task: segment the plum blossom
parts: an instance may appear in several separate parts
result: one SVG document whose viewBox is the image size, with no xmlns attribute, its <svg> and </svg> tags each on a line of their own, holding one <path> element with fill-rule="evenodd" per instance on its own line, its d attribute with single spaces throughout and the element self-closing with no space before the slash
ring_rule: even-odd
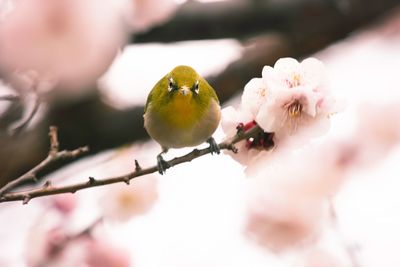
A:
<svg viewBox="0 0 400 267">
<path fill-rule="evenodd" d="M 26 0 L 22 1 L 14 1 L 12 10 L 7 12 L 0 24 L 0 70 L 12 78 L 15 71 L 22 72 L 34 70 L 41 77 L 48 77 L 59 82 L 62 87 L 71 88 L 82 88 L 94 83 L 99 76 L 103 74 L 113 60 L 123 42 L 126 33 L 122 27 L 119 10 L 113 7 L 111 1 L 103 1 L 89 0 L 85 1 L 75 0 L 61 0 L 57 1 L 47 0 Z"/>
<path fill-rule="evenodd" d="M 337 112 L 334 100 L 329 93 L 326 87 L 326 81 L 323 63 L 315 58 L 308 58 L 300 63 L 296 60 L 291 58 L 282 58 L 277 61 L 273 68 L 269 66 L 265 66 L 262 72 L 263 81 L 268 91 L 268 99 L 262 104 L 256 117 L 256 122 L 267 132 L 275 132 L 275 139 L 282 139 L 300 132 L 306 130 L 308 135 L 319 135 L 325 132 L 329 129 L 329 116 Z"/>
<path fill-rule="evenodd" d="M 363 103 L 358 110 L 357 122 L 355 130 L 352 137 L 352 142 L 356 154 L 355 163 L 362 166 L 367 166 L 385 157 L 393 147 L 399 145 L 400 141 L 400 125 L 398 122 L 398 115 L 400 112 L 400 101 L 393 101 L 383 104 Z"/>
<path fill-rule="evenodd" d="M 245 85 L 243 93 L 241 99 L 241 108 L 250 112 L 255 119 L 257 115 L 261 106 L 262 105 L 267 101 L 269 92 L 268 93 L 267 87 L 265 83 L 262 78 L 253 78 Z"/>
<path fill-rule="evenodd" d="M 298 266 L 299 267 L 340 267 L 345 266 L 336 256 L 330 253 L 326 250 L 325 250 L 317 248 L 312 250 L 307 253 L 306 254 L 303 260 Z"/>
<path fill-rule="evenodd" d="M 77 199 L 75 195 L 68 193 L 65 194 L 55 195 L 51 200 L 52 207 L 54 208 L 62 214 L 65 215 L 70 215 L 77 207 Z"/>
<path fill-rule="evenodd" d="M 87 238 L 82 238 L 84 237 L 71 240 L 69 231 L 62 225 L 63 221 L 57 216 L 51 213 L 46 213 L 38 219 L 36 223 L 33 224 L 28 234 L 26 242 L 26 248 L 25 259 L 28 267 L 46 266 L 63 267 L 81 266 L 86 256 L 85 248 Z"/>
<path fill-rule="evenodd" d="M 338 102 L 332 97 L 327 88 L 326 77 L 323 63 L 315 58 L 308 58 L 300 62 L 292 58 L 281 58 L 275 63 L 274 67 L 264 66 L 261 78 L 253 78 L 246 84 L 241 99 L 239 108 L 228 107 L 223 110 L 222 117 L 222 128 L 227 136 L 233 136 L 237 127 L 243 125 L 245 131 L 257 126 L 262 129 L 254 136 L 238 144 L 238 155 L 230 154 L 241 163 L 247 165 L 259 154 L 263 151 L 269 151 L 275 146 L 299 144 L 303 144 L 312 137 L 318 136 L 324 133 L 329 129 L 330 121 L 330 116 L 338 111 L 340 107 Z"/>
<path fill-rule="evenodd" d="M 132 180 L 130 185 L 119 184 L 106 191 L 100 202 L 103 210 L 103 214 L 106 219 L 123 222 L 128 220 L 133 217 L 147 212 L 154 204 L 158 197 L 157 184 L 155 177 L 149 177 L 141 178 L 142 177 Z"/>
<path fill-rule="evenodd" d="M 319 235 L 324 221 L 327 217 L 327 201 L 338 189 L 344 179 L 345 169 L 341 163 L 341 153 L 334 153 L 328 157 L 322 157 L 327 151 L 317 146 L 313 146 L 296 150 L 281 150 L 269 158 L 269 162 L 265 166 L 265 158 L 259 158 L 255 168 L 250 172 L 253 179 L 249 179 L 249 205 L 248 218 L 245 230 L 248 236 L 264 247 L 277 252 L 287 249 L 304 245 L 314 241 Z"/>
<path fill-rule="evenodd" d="M 117 267 L 127 267 L 131 266 L 130 263 L 130 257 L 128 252 L 123 248 L 118 248 L 113 244 L 104 240 L 92 240 L 88 245 L 87 249 L 88 253 L 86 260 L 86 263 L 91 267 L 110 267 L 108 266 Z"/>
</svg>

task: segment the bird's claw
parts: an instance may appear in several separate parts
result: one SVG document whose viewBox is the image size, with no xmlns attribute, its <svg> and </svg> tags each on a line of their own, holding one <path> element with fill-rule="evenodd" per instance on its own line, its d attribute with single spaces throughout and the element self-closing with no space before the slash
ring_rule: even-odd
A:
<svg viewBox="0 0 400 267">
<path fill-rule="evenodd" d="M 158 171 L 162 176 L 166 171 L 167 169 L 171 167 L 169 163 L 163 159 L 161 155 L 158 155 L 157 158 L 157 163 Z"/>
<path fill-rule="evenodd" d="M 219 145 L 218 145 L 213 137 L 210 137 L 207 141 L 210 145 L 211 154 L 216 153 L 216 154 L 220 154 L 220 149 Z"/>
</svg>

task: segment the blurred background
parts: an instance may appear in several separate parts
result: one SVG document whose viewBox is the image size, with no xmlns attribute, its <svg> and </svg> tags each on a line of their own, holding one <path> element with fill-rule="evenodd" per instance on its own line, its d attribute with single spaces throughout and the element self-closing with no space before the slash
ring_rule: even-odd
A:
<svg viewBox="0 0 400 267">
<path fill-rule="evenodd" d="M 67 184 L 91 177 L 101 178 L 128 173 L 133 170 L 135 158 L 144 166 L 153 166 L 159 147 L 149 137 L 143 127 L 143 110 L 147 95 L 155 83 L 176 65 L 190 65 L 203 75 L 216 90 L 223 106 L 237 105 L 245 84 L 253 77 L 260 77 L 263 66 L 272 65 L 281 57 L 305 58 L 312 55 L 325 63 L 332 90 L 346 100 L 347 109 L 333 119 L 331 135 L 343 136 L 354 128 L 359 108 L 368 103 L 385 105 L 389 101 L 400 101 L 397 75 L 400 69 L 400 4 L 395 0 L 132 0 L 57 0 L 0 0 L 0 185 L 4 185 L 32 168 L 47 156 L 49 148 L 48 130 L 50 125 L 58 126 L 61 150 L 88 145 L 91 149 L 82 159 L 57 163 L 42 171 L 39 176 L 59 184 Z M 311 266 L 315 267 L 354 266 L 400 266 L 400 258 L 395 249 L 400 241 L 398 208 L 400 200 L 396 191 L 398 187 L 400 150 L 392 149 L 386 161 L 371 171 L 358 172 L 337 195 L 337 216 L 340 222 L 340 233 L 324 232 L 323 249 L 277 254 L 248 241 L 242 234 L 246 205 L 245 175 L 241 166 L 226 155 L 205 157 L 169 170 L 165 176 L 153 175 L 142 177 L 133 183 L 128 196 L 134 195 L 134 216 L 119 222 L 122 213 L 114 215 L 113 196 L 122 190 L 119 186 L 86 190 L 69 197 L 36 199 L 23 206 L 19 203 L 0 203 L 0 266 L 263 266 Z M 77 261 L 83 257 L 81 251 L 89 246 L 95 253 L 84 264 Z M 96 261 L 107 250 L 115 255 L 100 262 Z M 101 216 L 112 218 L 110 222 L 93 223 Z M 224 133 L 218 128 L 215 139 L 221 141 Z M 191 149 L 169 153 L 171 158 Z M 349 260 L 355 253 L 358 260 Z M 398 121 L 386 122 L 397 125 Z"/>
</svg>

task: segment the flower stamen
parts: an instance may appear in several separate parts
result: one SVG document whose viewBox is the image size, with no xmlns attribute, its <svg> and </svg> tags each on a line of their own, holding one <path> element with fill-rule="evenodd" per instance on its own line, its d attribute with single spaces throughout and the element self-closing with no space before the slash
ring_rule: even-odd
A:
<svg viewBox="0 0 400 267">
<path fill-rule="evenodd" d="M 303 107 L 299 100 L 295 100 L 287 106 L 287 110 L 289 115 L 291 118 L 300 116 L 302 112 Z"/>
</svg>

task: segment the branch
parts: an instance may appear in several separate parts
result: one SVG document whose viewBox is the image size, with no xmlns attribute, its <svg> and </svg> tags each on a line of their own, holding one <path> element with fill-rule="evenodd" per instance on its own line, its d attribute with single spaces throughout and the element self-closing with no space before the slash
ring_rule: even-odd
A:
<svg viewBox="0 0 400 267">
<path fill-rule="evenodd" d="M 50 165 L 62 159 L 75 158 L 88 151 L 88 147 L 81 147 L 77 149 L 70 151 L 67 150 L 59 151 L 59 145 L 58 141 L 57 128 L 51 125 L 49 132 L 50 142 L 50 147 L 48 155 L 45 159 L 29 171 L 24 174 L 16 179 L 6 184 L 4 187 L 0 188 L 0 200 L 2 197 L 6 197 L 6 193 L 18 186 L 26 182 L 32 181 L 37 183 L 37 177 L 38 173 Z"/>
<path fill-rule="evenodd" d="M 16 126 L 11 130 L 14 135 L 17 135 L 21 133 L 32 120 L 35 115 L 39 109 L 40 103 L 39 97 L 36 93 L 32 110 L 31 110 L 26 118 L 26 119 L 23 120 Z"/>
<path fill-rule="evenodd" d="M 87 181 L 75 184 L 65 186 L 55 187 L 48 181 L 40 188 L 18 192 L 14 192 L 3 194 L 0 198 L 0 202 L 21 201 L 26 204 L 32 199 L 37 197 L 53 195 L 65 193 L 74 193 L 77 191 L 89 188 L 122 182 L 129 184 L 131 180 L 137 177 L 142 176 L 159 171 L 156 165 L 148 168 L 142 169 L 137 161 L 135 161 L 135 170 L 125 175 L 100 179 L 96 179 L 93 177 L 89 177 Z M 236 153 L 237 149 L 234 145 L 240 141 L 245 140 L 258 134 L 264 131 L 257 125 L 247 131 L 239 130 L 235 136 L 229 140 L 219 143 L 220 150 L 229 150 Z M 170 167 L 181 164 L 211 153 L 212 151 L 210 147 L 202 149 L 195 149 L 189 153 L 180 157 L 176 157 L 166 162 L 170 165 Z M 24 180 L 30 180 L 32 176 L 29 171 L 25 176 Z M 81 153 L 80 149 L 70 152 L 66 151 L 66 153 L 72 153 L 79 154 Z M 14 187 L 16 186 L 9 186 L 9 189 Z M 62 152 L 57 152 L 57 155 Z M 51 154 L 49 153 L 49 158 Z M 21 179 L 20 177 L 17 181 Z"/>
<path fill-rule="evenodd" d="M 10 94 L 11 95 L 6 95 L 0 96 L 0 101 L 9 101 L 14 102 L 19 100 L 20 99 L 19 96 Z"/>
</svg>

